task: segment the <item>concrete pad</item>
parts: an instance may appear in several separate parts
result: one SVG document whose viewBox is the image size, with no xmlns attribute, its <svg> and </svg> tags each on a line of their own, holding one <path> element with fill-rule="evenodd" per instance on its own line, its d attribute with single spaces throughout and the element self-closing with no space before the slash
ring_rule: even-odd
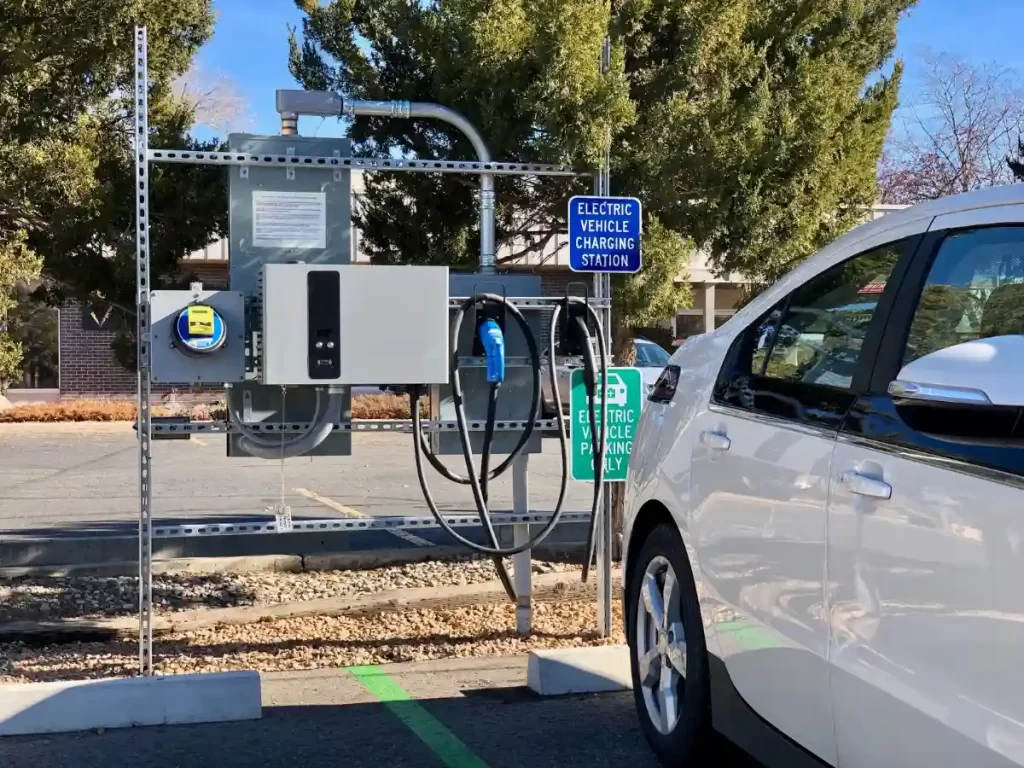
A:
<svg viewBox="0 0 1024 768">
<path fill-rule="evenodd" d="M 229 672 L 177 676 L 0 685 L 0 736 L 79 731 L 153 725 L 188 724 L 259 719 L 262 715 L 260 674 L 256 672 Z"/>
<path fill-rule="evenodd" d="M 554 696 L 568 694 L 622 691 L 632 689 L 629 650 L 627 645 L 540 650 L 529 653 L 527 683 L 529 688 L 541 696 Z"/>
</svg>

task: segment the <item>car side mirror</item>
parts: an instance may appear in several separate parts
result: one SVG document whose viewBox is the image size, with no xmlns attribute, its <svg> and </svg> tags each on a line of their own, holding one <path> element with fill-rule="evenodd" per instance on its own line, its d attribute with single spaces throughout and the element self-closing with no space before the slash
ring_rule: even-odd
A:
<svg viewBox="0 0 1024 768">
<path fill-rule="evenodd" d="M 1024 406 L 1024 335 L 1005 335 L 969 341 L 942 349 L 923 356 L 905 365 L 896 379 L 889 384 L 887 392 L 894 397 L 916 402 L 968 406 Z"/>
</svg>

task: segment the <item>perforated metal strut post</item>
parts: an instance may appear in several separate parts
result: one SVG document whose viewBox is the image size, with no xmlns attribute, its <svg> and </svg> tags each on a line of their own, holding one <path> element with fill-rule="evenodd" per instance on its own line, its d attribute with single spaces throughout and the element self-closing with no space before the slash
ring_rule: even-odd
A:
<svg viewBox="0 0 1024 768">
<path fill-rule="evenodd" d="M 139 675 L 153 675 L 152 640 L 152 497 L 151 454 L 152 427 L 150 408 L 151 365 L 149 220 L 147 32 L 145 27 L 135 27 L 135 165 L 137 181 L 136 201 L 137 285 L 138 422 L 140 501 L 139 538 Z"/>
</svg>

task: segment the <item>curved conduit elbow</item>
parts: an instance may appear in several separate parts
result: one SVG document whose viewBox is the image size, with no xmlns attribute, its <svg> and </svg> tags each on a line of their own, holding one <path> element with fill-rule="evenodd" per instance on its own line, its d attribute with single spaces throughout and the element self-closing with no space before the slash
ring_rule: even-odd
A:
<svg viewBox="0 0 1024 768">
<path fill-rule="evenodd" d="M 264 440 L 253 434 L 244 432 L 244 427 L 233 410 L 230 414 L 231 420 L 243 431 L 239 441 L 239 448 L 254 457 L 269 460 L 298 457 L 307 454 L 323 443 L 332 432 L 336 423 L 340 420 L 344 391 L 332 389 L 329 392 L 326 406 L 321 412 L 318 391 L 318 405 L 313 425 L 308 431 L 295 438 L 283 441 Z"/>
</svg>

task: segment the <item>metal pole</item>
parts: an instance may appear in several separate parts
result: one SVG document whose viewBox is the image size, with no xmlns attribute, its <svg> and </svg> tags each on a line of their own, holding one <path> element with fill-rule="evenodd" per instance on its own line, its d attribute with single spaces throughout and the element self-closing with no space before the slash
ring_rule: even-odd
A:
<svg viewBox="0 0 1024 768">
<path fill-rule="evenodd" d="M 150 415 L 151 364 L 150 355 L 150 279 L 148 163 L 148 106 L 147 31 L 145 27 L 135 27 L 135 163 L 137 183 L 136 200 L 137 276 L 137 353 L 138 377 L 137 420 L 139 447 L 140 513 L 139 524 L 139 675 L 153 675 L 152 640 L 152 497 L 151 452 L 152 426 Z"/>
<path fill-rule="evenodd" d="M 513 556 L 513 585 L 517 596 L 516 607 L 516 631 L 518 635 L 529 635 L 532 630 L 532 553 L 529 549 Z M 525 515 L 529 513 L 528 454 L 522 452 L 513 463 L 513 512 L 518 515 Z M 514 546 L 528 542 L 530 535 L 530 525 L 526 523 L 518 523 L 513 526 Z"/>
<path fill-rule="evenodd" d="M 400 101 L 345 100 L 341 111 L 347 116 L 379 116 L 401 118 L 430 118 L 442 120 L 458 129 L 469 139 L 480 162 L 489 163 L 492 159 L 488 146 L 479 130 L 461 114 L 438 104 Z M 480 255 L 479 261 L 480 273 L 493 275 L 496 271 L 495 248 L 495 204 L 494 175 L 490 173 L 481 173 L 479 185 Z M 291 92 L 278 91 L 278 109 L 288 102 L 282 101 Z M 304 100 L 310 98 L 309 93 L 298 92 Z"/>
<path fill-rule="evenodd" d="M 597 608 L 598 630 L 603 637 L 609 637 L 612 633 L 612 534 L 613 510 L 611 496 L 611 483 L 605 482 L 597 530 L 596 552 L 597 584 Z M 597 298 L 609 300 L 607 308 L 601 310 L 603 330 L 608 351 L 612 351 L 611 318 L 611 274 L 599 273 L 595 275 L 595 293 Z M 598 196 L 610 196 L 610 153 L 611 137 L 610 132 L 606 132 L 603 164 L 598 176 Z M 606 36 L 602 50 L 601 63 L 601 74 L 608 75 L 611 67 L 611 50 L 610 37 Z"/>
</svg>

